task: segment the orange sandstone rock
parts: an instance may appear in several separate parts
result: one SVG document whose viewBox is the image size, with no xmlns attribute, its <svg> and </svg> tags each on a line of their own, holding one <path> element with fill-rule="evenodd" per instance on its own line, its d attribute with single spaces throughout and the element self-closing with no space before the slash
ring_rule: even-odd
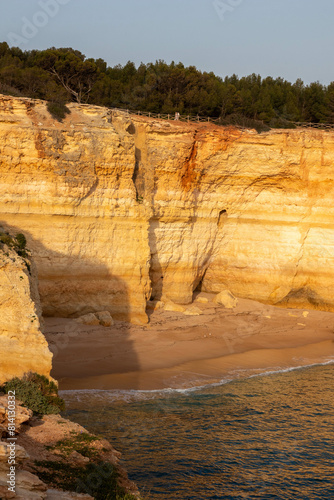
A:
<svg viewBox="0 0 334 500">
<path fill-rule="evenodd" d="M 17 254 L 14 250 L 6 245 L 1 245 L 0 250 L 0 315 L 1 319 L 0 326 L 0 384 L 16 376 L 21 377 L 25 372 L 33 371 L 46 376 L 50 376 L 52 355 L 48 348 L 48 344 L 41 330 L 41 309 L 38 295 L 36 270 L 33 262 L 30 258 L 24 259 Z"/>
<path fill-rule="evenodd" d="M 277 130 L 257 135 L 255 131 L 145 119 L 93 106 L 70 104 L 71 113 L 61 124 L 51 118 L 44 102 L 2 96 L 0 100 L 0 167 L 2 187 L 0 191 L 0 219 L 9 227 L 26 234 L 38 268 L 42 306 L 45 314 L 74 317 L 103 310 L 110 312 L 113 318 L 137 322 L 147 322 L 146 305 L 149 298 L 181 304 L 191 304 L 194 290 L 199 286 L 205 291 L 218 293 L 226 287 L 236 296 L 279 305 L 334 310 L 333 278 L 334 232 L 334 209 L 332 204 L 334 185 L 334 132 L 317 130 Z"/>
</svg>

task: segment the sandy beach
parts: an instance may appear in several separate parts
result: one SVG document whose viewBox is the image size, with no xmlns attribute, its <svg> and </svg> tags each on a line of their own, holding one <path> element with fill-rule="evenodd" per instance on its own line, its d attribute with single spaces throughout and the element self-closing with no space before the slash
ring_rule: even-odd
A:
<svg viewBox="0 0 334 500">
<path fill-rule="evenodd" d="M 150 322 L 143 327 L 117 321 L 112 327 L 85 326 L 72 319 L 45 318 L 45 335 L 54 354 L 52 376 L 57 379 L 61 390 L 80 389 L 133 389 L 148 390 L 168 388 L 188 388 L 273 370 L 274 371 L 326 362 L 334 358 L 334 337 L 333 314 L 314 310 L 284 309 L 261 304 L 253 301 L 239 299 L 238 305 L 231 311 L 212 302 L 214 295 L 200 293 L 208 303 L 194 302 L 203 312 L 198 316 L 186 316 L 182 313 L 159 310 L 150 312 Z"/>
</svg>

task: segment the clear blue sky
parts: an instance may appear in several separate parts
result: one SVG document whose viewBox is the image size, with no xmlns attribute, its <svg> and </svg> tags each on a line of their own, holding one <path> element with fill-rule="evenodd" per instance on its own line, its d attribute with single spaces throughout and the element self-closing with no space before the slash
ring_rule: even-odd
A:
<svg viewBox="0 0 334 500">
<path fill-rule="evenodd" d="M 334 42 L 334 0 L 1 0 L 0 39 L 25 50 L 47 48 L 51 46 L 76 48 L 89 57 L 102 57 L 110 65 L 125 64 L 129 59 L 137 64 L 163 59 L 168 62 L 182 62 L 186 65 L 194 65 L 200 70 L 213 72 L 222 77 L 235 73 L 241 77 L 255 72 L 263 75 L 280 76 L 292 82 L 300 77 L 307 83 L 318 80 L 325 85 L 334 80 L 333 52 Z M 19 36 L 17 44 L 12 42 Z M 27 29 L 27 19 L 31 24 Z"/>
</svg>

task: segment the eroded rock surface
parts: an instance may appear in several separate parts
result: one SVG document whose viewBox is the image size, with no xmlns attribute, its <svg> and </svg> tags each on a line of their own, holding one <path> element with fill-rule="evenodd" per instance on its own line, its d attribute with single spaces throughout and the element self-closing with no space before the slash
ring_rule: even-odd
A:
<svg viewBox="0 0 334 500">
<path fill-rule="evenodd" d="M 203 290 L 217 293 L 226 287 L 236 296 L 273 304 L 334 310 L 333 277 L 334 230 L 333 226 L 334 156 L 334 132 L 317 130 L 275 130 L 260 135 L 251 130 L 240 130 L 209 125 L 150 120 L 93 106 L 70 104 L 71 113 L 61 124 L 50 117 L 44 102 L 2 96 L 0 102 L 0 164 L 1 178 L 0 205 L 1 219 L 7 226 L 26 233 L 29 247 L 34 251 L 39 274 L 41 299 L 44 313 L 48 315 L 74 317 L 98 311 L 109 311 L 113 318 L 141 323 L 147 321 L 145 310 L 149 298 L 182 304 L 191 304 L 194 290 L 200 285 Z"/>
<path fill-rule="evenodd" d="M 0 244 L 0 355 L 0 384 L 16 376 L 21 377 L 25 373 L 30 371 L 49 376 L 51 369 L 52 355 L 48 348 L 48 344 L 41 330 L 41 310 L 38 292 L 36 269 L 30 255 L 25 258 L 20 257 L 15 250 L 4 244 Z"/>
<path fill-rule="evenodd" d="M 228 290 L 224 290 L 217 294 L 214 300 L 214 303 L 221 305 L 228 309 L 232 309 L 236 307 L 238 303 L 238 300 Z"/>
<path fill-rule="evenodd" d="M 128 479 L 126 471 L 118 464 L 121 455 L 111 445 L 108 441 L 95 438 L 88 434 L 84 428 L 77 424 L 63 418 L 59 415 L 48 415 L 41 418 L 33 417 L 31 411 L 23 407 L 17 399 L 16 404 L 16 412 L 18 416 L 18 433 L 15 439 L 15 450 L 13 451 L 6 436 L 0 437 L 0 497 L 4 500 L 16 499 L 21 500 L 54 500 L 58 499 L 69 500 L 94 500 L 90 494 L 80 494 L 73 491 L 64 491 L 59 488 L 52 487 L 53 482 L 57 483 L 61 478 L 61 474 L 52 479 L 57 467 L 52 467 L 52 464 L 62 464 L 66 466 L 84 468 L 90 463 L 96 465 L 96 472 L 105 473 L 102 464 L 110 463 L 115 467 L 118 473 L 118 483 L 127 492 L 132 494 L 134 498 L 140 498 L 139 493 L 135 485 Z M 0 424 L 4 429 L 8 429 L 7 410 L 8 402 L 6 396 L 0 396 Z M 15 481 L 15 492 L 8 489 L 8 475 L 10 468 L 9 460 L 15 453 Z M 82 434 L 93 439 L 85 443 L 86 447 L 82 454 L 76 451 L 71 452 L 71 447 L 75 448 L 80 441 Z M 91 489 L 93 474 L 88 472 L 86 480 L 87 490 Z M 49 481 L 43 480 L 39 477 L 45 470 L 49 471 Z M 87 445 L 90 450 L 89 459 L 85 454 L 87 450 Z"/>
</svg>

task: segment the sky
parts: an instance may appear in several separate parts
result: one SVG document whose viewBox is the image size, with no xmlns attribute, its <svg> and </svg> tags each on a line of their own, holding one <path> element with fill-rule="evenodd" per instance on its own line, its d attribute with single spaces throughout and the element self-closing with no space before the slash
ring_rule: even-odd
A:
<svg viewBox="0 0 334 500">
<path fill-rule="evenodd" d="M 0 41 L 6 41 L 11 46 L 19 46 L 22 50 L 43 49 L 51 47 L 71 47 L 79 50 L 88 57 L 102 58 L 111 66 L 132 61 L 138 65 L 142 62 L 147 63 L 162 59 L 168 63 L 181 61 L 186 66 L 192 65 L 203 71 L 212 71 L 217 75 L 223 77 L 236 74 L 240 77 L 254 73 L 265 76 L 282 77 L 293 82 L 300 77 L 306 84 L 317 80 L 326 85 L 334 80 L 334 67 L 332 63 L 332 52 L 334 45 L 334 0 L 0 0 Z"/>
</svg>

